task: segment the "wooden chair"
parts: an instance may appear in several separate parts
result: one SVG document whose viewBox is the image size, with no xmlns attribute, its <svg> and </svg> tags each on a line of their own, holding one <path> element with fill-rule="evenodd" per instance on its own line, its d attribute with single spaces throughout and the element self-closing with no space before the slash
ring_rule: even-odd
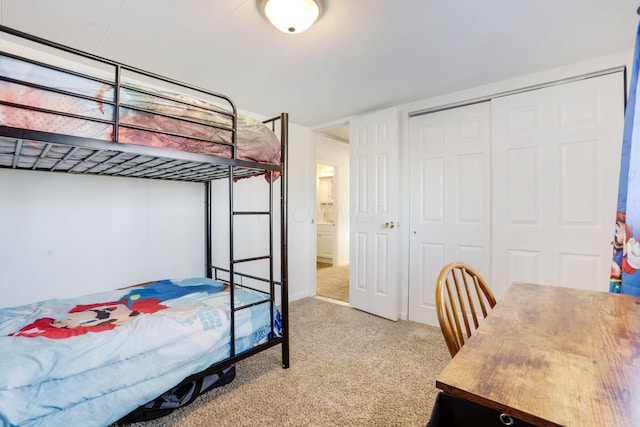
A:
<svg viewBox="0 0 640 427">
<path fill-rule="evenodd" d="M 466 264 L 458 262 L 454 262 L 447 265 L 442 269 L 438 277 L 436 287 L 436 308 L 440 326 L 450 353 L 453 358 L 467 340 L 478 327 L 481 320 L 485 318 L 496 303 L 496 299 L 487 284 L 473 268 Z"/>
</svg>

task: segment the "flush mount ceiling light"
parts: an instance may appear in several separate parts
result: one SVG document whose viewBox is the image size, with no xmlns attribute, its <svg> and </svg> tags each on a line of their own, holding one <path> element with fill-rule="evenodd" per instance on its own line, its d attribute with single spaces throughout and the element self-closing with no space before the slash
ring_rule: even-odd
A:
<svg viewBox="0 0 640 427">
<path fill-rule="evenodd" d="M 324 7 L 324 0 L 258 0 L 261 11 L 274 26 L 281 31 L 290 34 L 298 34 L 308 29 L 317 19 L 322 14 Z"/>
</svg>

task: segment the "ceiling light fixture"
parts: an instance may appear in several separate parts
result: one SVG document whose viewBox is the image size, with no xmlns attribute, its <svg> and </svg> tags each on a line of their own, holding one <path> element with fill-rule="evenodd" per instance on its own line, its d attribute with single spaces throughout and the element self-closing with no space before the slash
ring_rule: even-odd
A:
<svg viewBox="0 0 640 427">
<path fill-rule="evenodd" d="M 318 18 L 322 14 L 324 7 L 324 0 L 258 0 L 261 11 L 274 26 L 281 31 L 290 34 L 298 34 L 308 29 Z"/>
</svg>

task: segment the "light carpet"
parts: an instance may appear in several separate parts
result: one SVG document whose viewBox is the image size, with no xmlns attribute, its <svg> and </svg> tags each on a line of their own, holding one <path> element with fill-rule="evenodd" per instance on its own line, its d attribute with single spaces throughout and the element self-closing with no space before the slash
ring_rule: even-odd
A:
<svg viewBox="0 0 640 427">
<path fill-rule="evenodd" d="M 279 346 L 253 356 L 237 364 L 237 377 L 232 383 L 201 396 L 194 403 L 163 418 L 134 426 L 366 426 L 426 426 L 438 391 L 435 387 L 435 378 L 448 362 L 450 357 L 439 329 L 414 322 L 404 321 L 392 322 L 349 307 L 312 298 L 306 298 L 290 303 L 291 366 L 288 370 L 281 367 L 281 350 Z"/>
<path fill-rule="evenodd" d="M 318 263 L 316 272 L 317 286 L 317 295 L 328 298 L 334 299 L 348 303 L 349 301 L 349 266 L 332 266 L 329 264 Z"/>
</svg>

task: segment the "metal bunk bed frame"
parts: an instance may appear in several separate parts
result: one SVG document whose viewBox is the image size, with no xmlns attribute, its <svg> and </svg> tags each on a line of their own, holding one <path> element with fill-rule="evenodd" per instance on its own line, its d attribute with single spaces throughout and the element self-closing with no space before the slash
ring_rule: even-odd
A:
<svg viewBox="0 0 640 427">
<path fill-rule="evenodd" d="M 114 126 L 113 141 L 109 141 L 10 127 L 0 124 L 0 160 L 10 158 L 10 164 L 0 162 L 0 168 L 26 168 L 21 162 L 28 159 L 29 169 L 84 174 L 95 174 L 198 182 L 205 183 L 205 273 L 207 277 L 225 281 L 230 284 L 231 316 L 231 356 L 199 373 L 187 377 L 178 386 L 223 369 L 243 359 L 276 345 L 282 345 L 282 368 L 289 368 L 288 282 L 287 177 L 288 113 L 265 120 L 274 132 L 280 129 L 281 165 L 264 164 L 236 159 L 237 125 L 237 110 L 232 100 L 226 96 L 157 75 L 0 25 L 0 32 L 31 42 L 114 67 L 115 76 L 112 82 L 25 58 L 19 58 L 38 65 L 113 85 L 116 96 L 114 101 L 88 97 L 47 86 L 46 90 L 112 105 L 114 109 L 114 119 L 106 122 Z M 136 127 L 120 123 L 118 112 L 120 107 L 119 88 L 126 85 L 120 81 L 124 70 L 149 78 L 205 94 L 227 102 L 232 112 L 229 116 L 233 122 L 231 127 L 219 126 L 232 133 L 232 143 L 228 144 L 232 152 L 231 159 L 200 154 L 127 144 L 117 143 L 117 129 L 121 126 Z M 236 354 L 234 330 L 235 313 L 250 306 L 234 307 L 233 289 L 235 285 L 250 287 L 242 284 L 244 279 L 268 283 L 270 298 L 262 302 L 271 304 L 271 335 L 268 341 L 240 354 Z M 280 282 L 274 280 L 274 206 L 273 193 L 274 179 L 269 179 L 269 211 L 235 211 L 233 203 L 234 181 L 239 178 L 268 173 L 270 177 L 280 172 Z M 212 266 L 212 180 L 229 179 L 229 249 L 230 259 L 228 268 Z M 234 258 L 233 229 L 234 218 L 242 215 L 261 215 L 269 217 L 269 254 L 249 259 Z M 269 278 L 259 277 L 236 272 L 236 264 L 260 259 L 269 260 Z M 280 285 L 282 331 L 279 337 L 274 336 L 275 287 Z M 40 142 L 40 152 L 22 152 L 23 140 Z M 38 87 L 36 85 L 0 76 L 0 80 Z M 33 107 L 36 112 L 51 112 Z M 8 102 L 0 101 L 3 105 L 16 106 Z M 75 117 L 71 114 L 52 112 L 58 114 Z M 102 120 L 79 117 L 85 120 Z M 172 133 L 176 136 L 193 137 Z M 0 52 L 11 57 L 10 53 Z M 217 141 L 208 142 L 226 144 Z"/>
</svg>

